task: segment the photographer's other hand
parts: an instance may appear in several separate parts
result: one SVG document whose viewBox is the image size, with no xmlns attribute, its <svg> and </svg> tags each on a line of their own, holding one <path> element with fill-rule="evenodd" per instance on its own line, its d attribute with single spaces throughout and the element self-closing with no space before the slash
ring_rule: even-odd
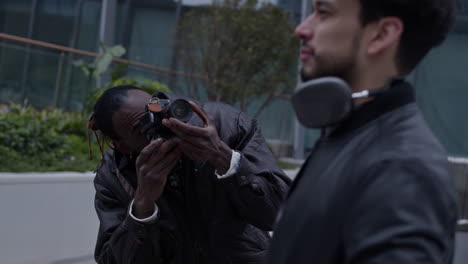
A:
<svg viewBox="0 0 468 264">
<path fill-rule="evenodd" d="M 135 193 L 134 201 L 132 210 L 135 217 L 142 219 L 148 217 L 153 213 L 155 201 L 160 197 L 163 191 L 169 174 L 176 165 L 180 159 L 182 154 L 178 147 L 180 139 L 175 138 L 165 141 L 160 138 L 153 141 L 141 151 L 136 161 L 136 167 L 138 183 L 138 186 Z"/>
<path fill-rule="evenodd" d="M 227 172 L 229 168 L 232 155 L 232 151 L 228 145 L 220 139 L 213 119 L 196 104 L 192 102 L 190 102 L 193 109 L 203 121 L 203 127 L 199 127 L 187 124 L 173 118 L 163 120 L 163 124 L 178 136 L 181 140 L 179 146 L 182 151 L 186 156 L 195 161 L 207 162 L 215 168 L 219 174 L 223 174 Z"/>
</svg>

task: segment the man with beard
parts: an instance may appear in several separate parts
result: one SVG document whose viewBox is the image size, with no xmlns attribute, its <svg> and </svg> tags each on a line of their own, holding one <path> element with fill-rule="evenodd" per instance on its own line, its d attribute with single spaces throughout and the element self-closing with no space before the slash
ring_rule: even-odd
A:
<svg viewBox="0 0 468 264">
<path fill-rule="evenodd" d="M 455 18 L 451 0 L 313 0 L 313 13 L 296 28 L 296 34 L 302 41 L 300 56 L 302 63 L 302 79 L 312 85 L 337 79 L 321 77 L 339 77 L 358 99 L 349 98 L 351 109 L 341 120 L 321 120 L 322 135 L 315 145 L 292 186 L 276 227 L 269 255 L 269 264 L 332 263 L 407 263 L 452 263 L 457 211 L 454 185 L 448 170 L 447 155 L 426 124 L 416 104 L 411 85 L 400 77 L 410 73 L 428 52 L 444 40 Z M 327 102 L 321 101 L 318 108 L 311 104 L 305 118 L 328 116 L 329 112 L 323 112 Z M 339 93 L 328 95 L 334 90 L 310 88 L 303 93 L 311 92 L 333 101 Z"/>
<path fill-rule="evenodd" d="M 159 93 L 153 96 L 133 86 L 118 86 L 105 91 L 96 103 L 88 127 L 95 131 L 101 131 L 112 147 L 104 156 L 94 181 L 96 190 L 95 205 L 100 224 L 95 253 L 97 263 L 150 263 L 173 264 L 264 263 L 266 250 L 270 238 L 268 233 L 272 228 L 278 208 L 286 193 L 289 181 L 278 166 L 266 144 L 257 121 L 228 105 L 217 103 L 191 104 L 195 113 L 186 124 L 173 118 L 163 120 L 163 125 L 174 133 L 172 137 L 166 136 L 149 142 L 142 121 L 148 113 L 144 110 L 148 103 L 168 99 L 173 102 L 178 98 L 173 94 Z M 107 140 L 100 140 L 102 146 Z"/>
</svg>

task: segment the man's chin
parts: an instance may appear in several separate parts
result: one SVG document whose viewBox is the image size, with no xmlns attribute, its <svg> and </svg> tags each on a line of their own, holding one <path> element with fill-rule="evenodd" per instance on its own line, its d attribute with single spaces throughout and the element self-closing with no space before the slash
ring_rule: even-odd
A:
<svg viewBox="0 0 468 264">
<path fill-rule="evenodd" d="M 300 74 L 301 80 L 302 82 L 306 82 L 320 77 L 321 76 L 316 76 L 318 75 L 312 72 L 308 72 L 303 68 L 302 67 Z"/>
<path fill-rule="evenodd" d="M 302 68 L 300 74 L 301 80 L 302 82 L 306 82 L 311 80 L 320 78 L 325 77 L 334 77 L 343 78 L 341 79 L 347 80 L 347 78 L 345 78 L 346 74 L 341 71 L 309 71 L 309 72 L 303 69 Z"/>
</svg>

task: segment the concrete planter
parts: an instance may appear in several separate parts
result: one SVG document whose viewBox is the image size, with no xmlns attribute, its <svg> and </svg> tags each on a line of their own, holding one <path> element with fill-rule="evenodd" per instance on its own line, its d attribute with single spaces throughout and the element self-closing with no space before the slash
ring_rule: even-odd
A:
<svg viewBox="0 0 468 264">
<path fill-rule="evenodd" d="M 92 183 L 94 177 L 94 173 L 56 172 L 52 173 L 0 173 L 0 207 L 2 211 L 0 230 L 0 262 L 8 264 L 61 263 L 94 263 L 93 255 L 98 227 L 98 220 L 94 210 L 94 187 Z"/>
</svg>

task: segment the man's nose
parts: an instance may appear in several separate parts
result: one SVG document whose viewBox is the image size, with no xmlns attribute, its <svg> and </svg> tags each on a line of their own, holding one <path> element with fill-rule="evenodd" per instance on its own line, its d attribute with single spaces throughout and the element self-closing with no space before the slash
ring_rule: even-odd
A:
<svg viewBox="0 0 468 264">
<path fill-rule="evenodd" d="M 295 31 L 295 35 L 300 39 L 304 41 L 310 40 L 312 38 L 313 34 L 313 32 L 311 28 L 309 18 L 307 18 L 300 24 L 296 27 Z"/>
</svg>

